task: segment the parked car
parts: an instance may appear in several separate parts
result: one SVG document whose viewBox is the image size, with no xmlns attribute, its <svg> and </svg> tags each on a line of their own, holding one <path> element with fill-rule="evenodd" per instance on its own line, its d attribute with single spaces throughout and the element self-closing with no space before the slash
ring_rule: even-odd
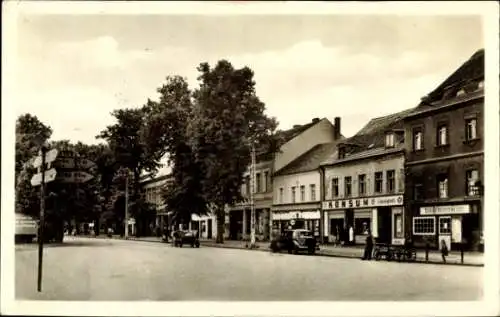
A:
<svg viewBox="0 0 500 317">
<path fill-rule="evenodd" d="M 287 230 L 283 231 L 281 235 L 276 239 L 271 242 L 271 248 L 272 252 L 279 252 L 285 250 L 289 253 L 297 254 L 301 252 L 306 252 L 309 254 L 313 254 L 320 249 L 316 239 L 311 231 L 303 229 L 295 229 L 293 230 Z"/>
<path fill-rule="evenodd" d="M 190 247 L 195 247 L 199 248 L 200 244 L 198 233 L 197 231 L 184 231 L 178 230 L 180 231 L 175 231 L 172 236 L 173 240 L 173 243 L 175 247 L 181 247 L 185 244 L 192 246 Z"/>
</svg>

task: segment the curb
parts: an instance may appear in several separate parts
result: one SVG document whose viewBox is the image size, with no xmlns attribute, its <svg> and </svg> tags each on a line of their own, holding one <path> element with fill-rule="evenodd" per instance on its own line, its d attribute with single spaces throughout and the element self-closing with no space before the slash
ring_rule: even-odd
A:
<svg viewBox="0 0 500 317">
<path fill-rule="evenodd" d="M 406 263 L 410 264 L 415 263 L 421 264 L 444 265 L 464 266 L 473 267 L 484 267 L 484 264 L 474 263 L 467 263 L 445 262 L 447 263 L 432 261 L 428 261 L 416 259 L 418 260 L 410 262 L 404 261 L 396 261 L 398 260 L 391 261 L 381 260 L 390 263 Z M 261 248 L 257 248 L 253 249 L 240 246 L 236 246 L 225 244 L 217 244 L 212 242 L 208 242 L 200 241 L 200 246 L 215 248 L 230 249 L 235 249 L 251 251 L 271 252 L 268 247 Z M 106 239 L 123 240 L 145 242 L 159 243 L 163 243 L 167 245 L 171 244 L 170 242 L 166 243 L 161 240 L 150 240 L 138 238 L 130 238 L 126 239 L 119 237 L 96 236 L 92 238 L 102 239 Z M 324 253 L 320 252 L 313 255 L 315 256 L 331 257 L 344 258 L 357 259 L 361 260 L 358 255 L 351 255 Z"/>
</svg>

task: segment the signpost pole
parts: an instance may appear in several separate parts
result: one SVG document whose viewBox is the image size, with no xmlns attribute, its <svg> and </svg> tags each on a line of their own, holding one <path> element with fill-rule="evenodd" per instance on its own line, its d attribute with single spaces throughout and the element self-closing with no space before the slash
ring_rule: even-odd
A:
<svg viewBox="0 0 500 317">
<path fill-rule="evenodd" d="M 38 271 L 37 288 L 38 292 L 42 292 L 42 271 L 43 255 L 44 225 L 45 203 L 45 161 L 46 149 L 45 145 L 42 145 L 41 150 L 41 157 L 42 161 L 40 169 L 41 171 L 40 201 L 40 216 L 39 223 L 38 246 Z"/>
</svg>

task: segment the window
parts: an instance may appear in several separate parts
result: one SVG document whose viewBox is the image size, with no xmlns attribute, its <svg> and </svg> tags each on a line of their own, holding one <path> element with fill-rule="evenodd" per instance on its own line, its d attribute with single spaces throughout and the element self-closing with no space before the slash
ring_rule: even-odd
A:
<svg viewBox="0 0 500 317">
<path fill-rule="evenodd" d="M 456 94 L 457 97 L 461 96 L 466 94 L 466 93 L 465 89 L 460 89 Z"/>
<path fill-rule="evenodd" d="M 338 178 L 333 178 L 332 183 L 332 198 L 334 198 L 339 196 L 339 187 Z"/>
<path fill-rule="evenodd" d="M 281 188 L 279 190 L 279 203 L 283 203 L 284 190 L 285 189 Z"/>
<path fill-rule="evenodd" d="M 436 142 L 438 146 L 442 146 L 448 144 L 448 132 L 447 127 L 446 125 L 442 125 L 438 127 L 437 134 L 437 142 Z"/>
<path fill-rule="evenodd" d="M 451 234 L 451 217 L 439 217 L 439 234 Z"/>
<path fill-rule="evenodd" d="M 352 188 L 351 187 L 352 183 L 352 179 L 349 175 L 348 177 L 345 177 L 344 184 L 345 193 L 345 197 L 350 197 L 352 192 Z"/>
<path fill-rule="evenodd" d="M 381 172 L 376 172 L 375 175 L 375 192 L 378 193 L 382 193 L 383 189 L 383 173 Z"/>
<path fill-rule="evenodd" d="M 423 136 L 422 131 L 416 130 L 418 131 L 414 131 L 413 136 L 413 150 L 415 151 L 422 150 L 423 148 Z"/>
<path fill-rule="evenodd" d="M 254 192 L 258 193 L 261 192 L 262 187 L 261 184 L 261 175 L 260 173 L 256 173 L 255 181 L 256 183 L 256 191 Z"/>
<path fill-rule="evenodd" d="M 392 133 L 387 133 L 385 139 L 385 143 L 386 147 L 394 147 L 394 142 L 395 144 L 394 138 L 394 134 Z"/>
<path fill-rule="evenodd" d="M 387 182 L 387 193 L 391 193 L 395 192 L 395 172 L 394 170 L 390 170 L 386 172 Z"/>
<path fill-rule="evenodd" d="M 354 234 L 357 235 L 367 235 L 371 227 L 371 219 L 369 218 L 355 218 L 354 221 Z"/>
<path fill-rule="evenodd" d="M 484 80 L 483 80 L 479 82 L 478 85 L 478 89 L 484 89 Z"/>
<path fill-rule="evenodd" d="M 397 238 L 403 238 L 403 219 L 402 214 L 395 214 L 394 217 L 394 237 Z"/>
<path fill-rule="evenodd" d="M 473 140 L 477 138 L 477 119 L 467 119 L 466 122 L 466 140 Z"/>
<path fill-rule="evenodd" d="M 447 175 L 442 174 L 437 176 L 438 190 L 438 197 L 441 198 L 448 198 L 448 179 Z"/>
<path fill-rule="evenodd" d="M 245 177 L 246 190 L 246 194 L 249 195 L 250 195 L 251 186 L 250 177 L 248 176 Z"/>
<path fill-rule="evenodd" d="M 435 217 L 414 217 L 413 220 L 413 234 L 416 235 L 435 235 Z"/>
<path fill-rule="evenodd" d="M 414 200 L 420 200 L 424 199 L 423 190 L 423 185 L 419 183 L 418 183 L 414 185 Z"/>
<path fill-rule="evenodd" d="M 305 200 L 305 186 L 303 185 L 301 186 L 300 187 L 300 193 L 301 201 L 304 202 Z"/>
<path fill-rule="evenodd" d="M 294 203 L 296 202 L 296 187 L 294 186 L 292 187 L 291 188 L 291 193 L 292 197 L 291 198 L 291 202 Z"/>
<path fill-rule="evenodd" d="M 366 174 L 363 174 L 358 176 L 359 195 L 363 195 L 366 194 Z"/>
<path fill-rule="evenodd" d="M 476 184 L 479 179 L 479 174 L 478 170 L 474 169 L 473 170 L 469 170 L 466 172 L 467 188 L 467 195 L 472 196 L 477 195 L 478 193 L 476 188 Z"/>
<path fill-rule="evenodd" d="M 269 187 L 269 172 L 265 171 L 267 172 L 264 172 L 264 192 L 267 192 Z"/>
<path fill-rule="evenodd" d="M 345 158 L 345 154 L 346 152 L 344 147 L 340 147 L 338 150 L 338 155 L 339 159 L 341 159 Z"/>
<path fill-rule="evenodd" d="M 315 184 L 310 184 L 310 195 L 311 201 L 315 201 L 316 199 L 316 191 Z"/>
</svg>

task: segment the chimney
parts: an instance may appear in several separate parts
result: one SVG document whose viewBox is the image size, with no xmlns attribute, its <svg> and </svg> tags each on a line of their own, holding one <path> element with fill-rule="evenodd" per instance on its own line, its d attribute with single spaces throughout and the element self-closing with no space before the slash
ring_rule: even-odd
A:
<svg viewBox="0 0 500 317">
<path fill-rule="evenodd" d="M 312 121 L 312 123 L 316 123 L 320 121 L 320 119 L 318 118 L 313 118 Z"/>
<path fill-rule="evenodd" d="M 335 117 L 334 120 L 334 139 L 336 140 L 340 139 L 341 131 L 341 118 L 339 117 Z"/>
</svg>

